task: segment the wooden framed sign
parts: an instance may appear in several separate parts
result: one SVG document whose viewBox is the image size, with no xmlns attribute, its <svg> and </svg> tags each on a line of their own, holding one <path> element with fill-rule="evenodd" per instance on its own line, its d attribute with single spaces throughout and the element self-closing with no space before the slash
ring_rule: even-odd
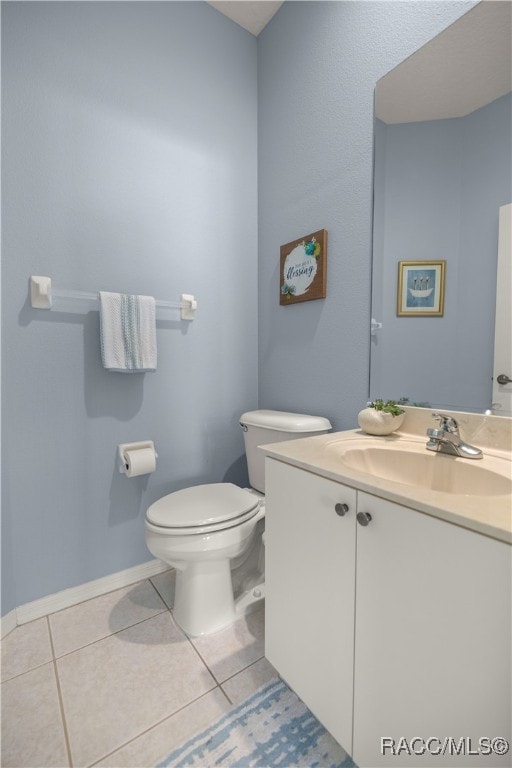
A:
<svg viewBox="0 0 512 768">
<path fill-rule="evenodd" d="M 280 304 L 285 306 L 300 302 L 323 298 L 326 296 L 327 231 L 322 229 L 295 240 L 280 247 Z"/>
</svg>

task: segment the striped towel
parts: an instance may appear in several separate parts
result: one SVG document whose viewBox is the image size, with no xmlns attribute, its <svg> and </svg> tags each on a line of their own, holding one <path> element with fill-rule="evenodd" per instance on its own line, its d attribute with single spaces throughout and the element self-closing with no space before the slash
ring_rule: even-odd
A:
<svg viewBox="0 0 512 768">
<path fill-rule="evenodd" d="M 157 357 L 155 301 L 154 297 L 122 294 L 106 292 L 100 292 L 100 335 L 103 366 L 110 371 L 123 372 L 143 372 L 156 370 Z"/>
</svg>

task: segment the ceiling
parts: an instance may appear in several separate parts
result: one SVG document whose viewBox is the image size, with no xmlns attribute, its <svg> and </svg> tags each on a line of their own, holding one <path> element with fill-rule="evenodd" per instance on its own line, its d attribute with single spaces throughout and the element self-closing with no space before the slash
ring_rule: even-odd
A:
<svg viewBox="0 0 512 768">
<path fill-rule="evenodd" d="M 247 0 L 230 0 L 218 2 L 208 2 L 211 6 L 256 36 L 260 33 L 282 4 L 282 2 L 276 2 L 272 0 L 261 0 L 257 1 Z"/>
<path fill-rule="evenodd" d="M 511 2 L 481 2 L 432 40 L 378 81 L 375 96 L 375 109 L 377 117 L 389 124 L 462 117 L 506 94 L 511 90 L 511 65 L 512 57 Z"/>
<path fill-rule="evenodd" d="M 463 116 L 509 92 L 511 88 L 511 21 L 510 2 L 481 2 L 470 11 L 380 80 L 376 88 L 376 115 L 386 123 L 395 123 Z M 262 31 L 283 3 L 270 0 L 226 0 L 217 2 L 213 0 L 208 4 L 256 36 Z"/>
</svg>

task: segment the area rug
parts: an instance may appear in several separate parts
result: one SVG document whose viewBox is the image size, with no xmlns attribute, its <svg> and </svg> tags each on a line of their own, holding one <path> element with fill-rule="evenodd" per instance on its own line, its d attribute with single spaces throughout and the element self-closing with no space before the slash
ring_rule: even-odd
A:
<svg viewBox="0 0 512 768">
<path fill-rule="evenodd" d="M 297 696 L 281 680 L 276 679 L 262 688 L 241 704 L 233 708 L 215 723 L 174 750 L 157 768 L 356 768 L 350 757 L 317 720 Z"/>
</svg>

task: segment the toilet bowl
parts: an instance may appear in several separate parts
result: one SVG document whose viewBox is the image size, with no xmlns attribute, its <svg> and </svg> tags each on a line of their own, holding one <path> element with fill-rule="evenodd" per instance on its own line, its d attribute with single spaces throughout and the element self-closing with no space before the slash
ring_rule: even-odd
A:
<svg viewBox="0 0 512 768">
<path fill-rule="evenodd" d="M 148 509 L 146 520 L 146 543 L 152 554 L 177 569 L 173 613 L 175 620 L 190 635 L 195 636 L 211 632 L 233 621 L 238 616 L 231 580 L 232 563 L 246 553 L 255 536 L 257 522 L 264 517 L 264 505 L 256 495 L 229 483 L 221 483 L 196 486 L 172 493 L 159 500 Z M 246 599 L 244 608 L 248 607 Z"/>
<path fill-rule="evenodd" d="M 256 449 L 262 444 L 325 433 L 332 427 L 326 418 L 266 410 L 244 413 L 240 422 L 243 428 L 251 489 L 244 489 L 230 483 L 214 483 L 186 488 L 164 496 L 148 508 L 145 523 L 146 546 L 153 555 L 176 569 L 176 577 L 173 616 L 182 629 L 191 636 L 208 634 L 232 622 L 264 597 L 264 568 L 263 561 L 264 539 L 264 453 Z M 235 569 L 239 571 L 237 580 L 246 587 L 235 596 L 233 577 Z M 251 561 L 251 570 L 243 577 L 244 564 Z"/>
</svg>

